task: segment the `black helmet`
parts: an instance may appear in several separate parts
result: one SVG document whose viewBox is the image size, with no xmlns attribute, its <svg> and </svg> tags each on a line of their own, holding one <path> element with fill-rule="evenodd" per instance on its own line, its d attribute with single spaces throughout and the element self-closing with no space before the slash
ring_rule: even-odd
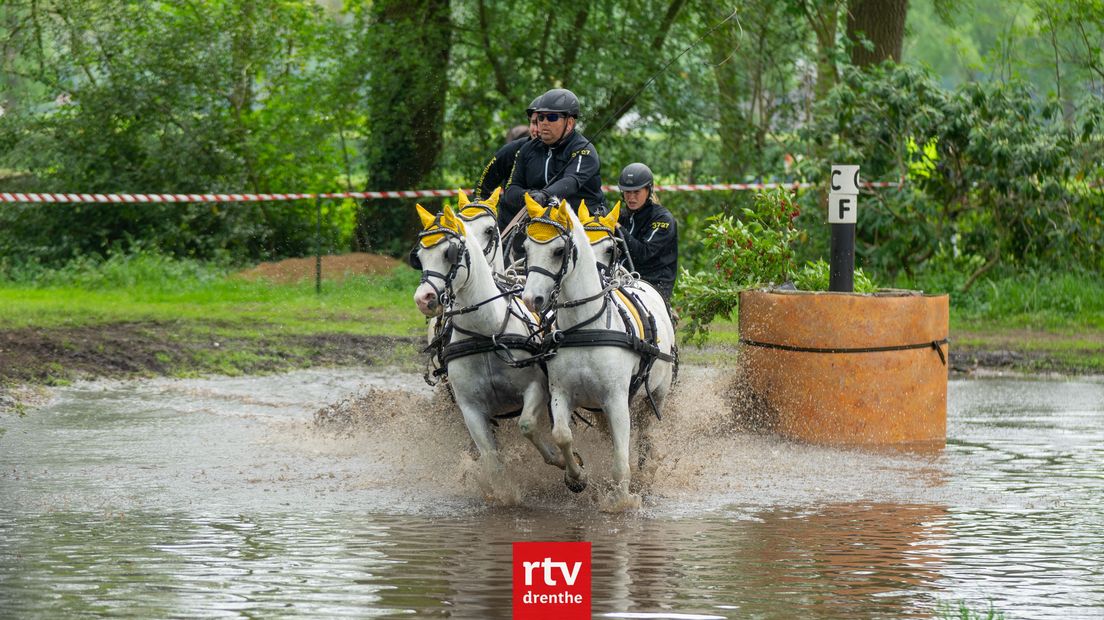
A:
<svg viewBox="0 0 1104 620">
<path fill-rule="evenodd" d="M 527 119 L 531 117 L 534 112 L 539 104 L 542 97 L 538 95 L 538 97 L 534 99 L 526 109 L 526 115 Z"/>
<path fill-rule="evenodd" d="M 579 116 L 580 110 L 579 102 L 576 96 L 569 90 L 560 88 L 549 90 L 534 101 L 532 111 L 541 112 L 556 112 L 563 113 L 576 118 Z"/>
<path fill-rule="evenodd" d="M 631 163 L 621 171 L 618 183 L 620 192 L 638 190 L 645 187 L 652 188 L 654 181 L 653 174 L 649 167 L 642 163 Z"/>
</svg>

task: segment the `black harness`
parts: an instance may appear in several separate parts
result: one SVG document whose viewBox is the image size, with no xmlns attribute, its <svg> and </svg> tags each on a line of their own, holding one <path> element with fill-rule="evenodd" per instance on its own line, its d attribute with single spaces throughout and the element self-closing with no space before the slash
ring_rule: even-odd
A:
<svg viewBox="0 0 1104 620">
<path fill-rule="evenodd" d="M 563 238 L 565 245 L 563 261 L 557 273 L 538 267 L 527 265 L 526 273 L 534 272 L 549 276 L 555 282 L 549 299 L 553 309 L 579 306 L 601 298 L 603 304 L 596 314 L 565 330 L 554 329 L 551 324 L 555 314 L 541 318 L 541 330 L 548 334 L 543 341 L 543 353 L 550 359 L 560 347 L 580 347 L 613 346 L 630 349 L 640 356 L 640 364 L 630 381 L 629 392 L 630 400 L 643 385 L 647 399 L 658 419 L 661 415 L 650 391 L 646 386 L 652 367 L 657 359 L 672 363 L 677 368 L 677 355 L 668 354 L 658 347 L 658 333 L 655 317 L 635 293 L 612 278 L 609 270 L 602 276 L 607 283 L 600 292 L 589 297 L 560 303 L 555 302 L 561 290 L 562 278 L 577 260 L 577 249 L 570 231 L 549 217 L 550 207 L 541 217 L 533 218 L 529 224 L 541 223 L 553 226 L 559 233 L 558 239 Z M 608 329 L 585 329 L 606 313 L 611 302 L 617 310 L 627 331 Z M 644 334 L 637 335 L 632 328 L 634 321 L 626 308 L 613 302 L 613 295 L 615 290 L 631 303 L 640 319 Z M 612 233 L 607 227 L 597 226 L 591 229 L 600 229 Z"/>
<path fill-rule="evenodd" d="M 516 296 L 522 290 L 495 279 L 500 293 L 460 309 L 450 309 L 455 299 L 453 290 L 454 282 L 461 266 L 470 270 L 470 255 L 464 238 L 458 233 L 440 225 L 440 214 L 432 224 L 419 234 L 417 243 L 408 255 L 411 266 L 422 271 L 421 282 L 429 284 L 437 294 L 443 306 L 448 308 L 441 315 L 432 340 L 422 352 L 431 354 L 430 363 L 436 358 L 438 367 L 424 376 L 428 384 L 434 385 L 447 376 L 450 361 L 477 354 L 493 352 L 506 364 L 518 369 L 544 360 L 538 324 L 516 310 L 513 299 L 508 299 L 507 311 L 497 332 L 489 336 L 463 329 L 453 323 L 453 317 L 469 313 L 499 298 Z M 423 268 L 417 253 L 424 237 L 443 233 L 450 245 L 444 256 L 451 266 L 445 274 Z M 529 336 L 504 333 L 512 316 L 517 316 L 529 327 Z M 518 360 L 512 355 L 514 350 L 524 350 L 531 356 Z M 465 335 L 467 339 L 451 342 L 454 332 Z M 436 285 L 431 278 L 441 278 L 441 286 Z"/>
</svg>

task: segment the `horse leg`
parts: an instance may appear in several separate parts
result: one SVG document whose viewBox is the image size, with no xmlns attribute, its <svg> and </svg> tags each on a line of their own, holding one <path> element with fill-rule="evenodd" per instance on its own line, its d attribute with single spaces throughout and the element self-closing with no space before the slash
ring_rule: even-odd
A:
<svg viewBox="0 0 1104 620">
<path fill-rule="evenodd" d="M 614 478 L 614 494 L 612 500 L 604 510 L 617 512 L 639 506 L 639 496 L 629 493 L 629 477 L 628 458 L 631 427 L 630 421 L 631 413 L 628 403 L 628 394 L 623 394 L 618 398 L 613 398 L 604 406 L 609 423 L 609 434 L 613 440 L 614 446 L 613 472 Z"/>
<path fill-rule="evenodd" d="M 489 420 L 482 411 L 468 403 L 457 400 L 470 435 L 480 454 L 479 463 L 487 475 L 494 476 L 502 470 Z"/>
<path fill-rule="evenodd" d="M 561 469 L 565 468 L 563 460 L 557 452 L 555 447 L 550 445 L 538 433 L 540 415 L 547 411 L 549 402 L 549 395 L 546 387 L 542 381 L 533 381 L 524 392 L 522 413 L 519 422 L 519 426 L 523 435 L 535 446 L 542 456 L 545 462 Z"/>
<path fill-rule="evenodd" d="M 553 440 L 560 449 L 565 468 L 565 483 L 571 492 L 580 493 L 587 487 L 586 472 L 573 456 L 573 434 L 570 428 L 572 410 L 564 394 L 553 393 L 551 401 L 553 416 L 553 428 L 552 432 Z"/>
</svg>

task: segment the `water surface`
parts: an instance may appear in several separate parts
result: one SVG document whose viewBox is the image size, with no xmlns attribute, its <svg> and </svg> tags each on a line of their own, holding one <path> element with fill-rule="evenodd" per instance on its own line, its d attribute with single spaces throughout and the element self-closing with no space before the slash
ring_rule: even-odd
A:
<svg viewBox="0 0 1104 620">
<path fill-rule="evenodd" d="M 405 615 L 480 618 L 510 617 L 510 543 L 527 539 L 592 542 L 594 617 L 851 618 L 931 617 L 940 607 L 964 601 L 977 611 L 993 606 L 1014 618 L 1100 618 L 1104 607 L 1104 383 L 1093 380 L 958 379 L 950 383 L 947 448 L 933 453 L 877 453 L 800 445 L 732 429 L 723 376 L 708 369 L 690 368 L 658 432 L 663 457 L 640 511 L 614 515 L 599 511 L 609 444 L 595 431 L 580 431 L 579 446 L 595 481 L 578 497 L 565 490 L 558 471 L 538 462 L 508 422 L 499 434 L 517 494 L 510 506 L 484 501 L 465 430 L 416 375 L 363 370 L 307 371 L 272 377 L 86 383 L 58 390 L 53 401 L 22 416 L 0 418 L 0 617 L 364 617 Z M 312 421 L 319 408 L 342 402 L 363 414 L 353 426 L 319 428 Z"/>
</svg>

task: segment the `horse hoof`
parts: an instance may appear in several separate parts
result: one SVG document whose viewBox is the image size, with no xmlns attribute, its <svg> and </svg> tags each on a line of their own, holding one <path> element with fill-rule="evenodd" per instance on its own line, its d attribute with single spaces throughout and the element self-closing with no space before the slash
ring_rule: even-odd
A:
<svg viewBox="0 0 1104 620">
<path fill-rule="evenodd" d="M 565 483 L 569 490 L 576 494 L 584 491 L 587 486 L 586 480 L 582 478 L 576 479 L 571 479 L 565 471 L 564 479 Z"/>
</svg>

